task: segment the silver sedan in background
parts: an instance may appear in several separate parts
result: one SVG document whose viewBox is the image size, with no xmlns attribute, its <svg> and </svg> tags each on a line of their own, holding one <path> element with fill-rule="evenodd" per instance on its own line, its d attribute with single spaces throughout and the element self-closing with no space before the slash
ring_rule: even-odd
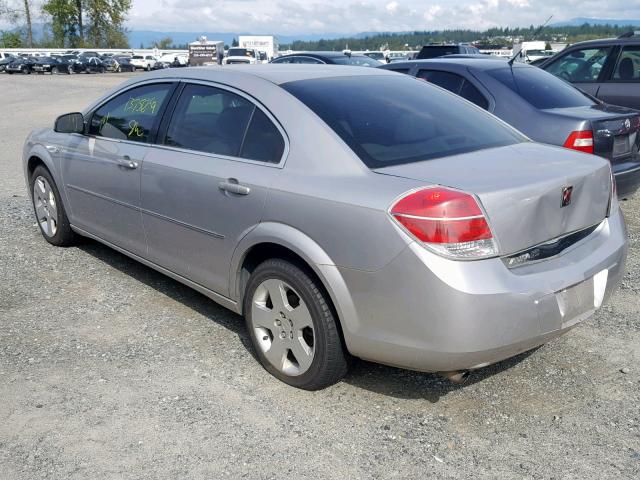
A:
<svg viewBox="0 0 640 480">
<path fill-rule="evenodd" d="M 222 305 L 244 316 L 259 360 L 276 378 L 301 389 L 319 389 L 338 381 L 347 371 L 349 356 L 422 371 L 439 371 L 461 380 L 467 372 L 531 349 L 567 331 L 592 314 L 615 289 L 623 273 L 627 247 L 625 226 L 614 191 L 609 163 L 599 157 L 534 143 L 493 116 L 450 93 L 409 77 L 377 69 L 333 66 L 267 65 L 238 67 L 165 70 L 129 80 L 81 112 L 59 116 L 54 128 L 32 132 L 24 147 L 24 169 L 40 230 L 50 244 L 71 246 L 79 235 L 93 238 L 200 291 Z"/>
</svg>

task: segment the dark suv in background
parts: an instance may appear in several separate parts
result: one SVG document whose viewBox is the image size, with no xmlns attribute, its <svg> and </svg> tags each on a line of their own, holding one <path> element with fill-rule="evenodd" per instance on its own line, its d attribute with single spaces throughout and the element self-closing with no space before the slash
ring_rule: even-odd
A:
<svg viewBox="0 0 640 480">
<path fill-rule="evenodd" d="M 480 54 L 479 49 L 469 44 L 463 43 L 458 44 L 441 44 L 427 45 L 423 46 L 414 59 L 428 59 L 440 57 L 447 55 L 460 54 L 471 55 Z"/>
<path fill-rule="evenodd" d="M 577 43 L 567 48 L 539 65 L 543 69 L 571 83 L 582 90 L 606 103 L 640 109 L 640 36 L 629 33 L 615 39 L 596 40 Z"/>
</svg>

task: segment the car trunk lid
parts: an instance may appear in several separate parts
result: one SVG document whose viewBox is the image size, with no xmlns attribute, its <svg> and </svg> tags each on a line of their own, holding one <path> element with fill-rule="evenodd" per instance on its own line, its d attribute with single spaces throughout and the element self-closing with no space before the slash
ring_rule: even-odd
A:
<svg viewBox="0 0 640 480">
<path fill-rule="evenodd" d="M 425 186 L 435 184 L 459 189 L 477 196 L 486 212 L 491 229 L 498 242 L 501 255 L 509 255 L 573 232 L 588 228 L 601 222 L 607 216 L 611 193 L 610 167 L 603 159 L 559 148 L 526 142 L 521 144 L 478 151 L 466 154 L 375 169 L 376 173 L 413 179 L 423 182 Z M 567 188 L 571 189 L 569 202 L 563 206 L 563 195 Z"/>
<path fill-rule="evenodd" d="M 639 152 L 640 148 L 640 113 L 626 108 L 603 104 L 590 107 L 580 107 L 544 110 L 548 113 L 557 116 L 587 121 L 590 123 L 593 135 L 594 147 L 594 154 L 609 159 L 613 165 L 630 161 L 640 162 Z"/>
</svg>

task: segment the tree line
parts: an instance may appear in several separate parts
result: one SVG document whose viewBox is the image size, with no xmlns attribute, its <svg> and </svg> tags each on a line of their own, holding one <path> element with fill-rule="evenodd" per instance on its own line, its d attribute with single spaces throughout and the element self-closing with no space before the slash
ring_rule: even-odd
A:
<svg viewBox="0 0 640 480">
<path fill-rule="evenodd" d="M 384 33 L 367 35 L 362 37 L 348 37 L 333 39 L 322 39 L 315 41 L 295 41 L 290 44 L 280 44 L 280 50 L 311 51 L 338 51 L 348 48 L 352 50 L 394 50 L 417 49 L 424 45 L 431 43 L 476 43 L 483 45 L 512 48 L 514 36 L 523 41 L 540 40 L 550 42 L 572 43 L 597 38 L 615 37 L 634 29 L 628 26 L 584 24 L 580 26 L 556 27 L 549 27 L 539 28 L 534 26 L 513 28 L 493 28 L 483 31 L 457 29 L 450 30 L 419 31 L 396 33 Z"/>
<path fill-rule="evenodd" d="M 127 30 L 124 25 L 127 15 L 131 8 L 132 0 L 46 0 L 38 2 L 34 0 L 0 0 L 0 18 L 14 27 L 9 31 L 0 32 L 0 47 L 11 48 L 29 47 L 70 48 L 88 47 L 93 48 L 128 48 Z M 45 21 L 45 28 L 40 38 L 36 41 L 34 31 L 34 18 L 40 18 Z"/>
</svg>

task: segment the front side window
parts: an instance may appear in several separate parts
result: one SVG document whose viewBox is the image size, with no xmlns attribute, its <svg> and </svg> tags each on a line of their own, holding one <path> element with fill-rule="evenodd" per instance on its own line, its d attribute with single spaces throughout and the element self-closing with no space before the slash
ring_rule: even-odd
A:
<svg viewBox="0 0 640 480">
<path fill-rule="evenodd" d="M 596 82 L 600 75 L 602 69 L 610 53 L 610 48 L 592 48 L 576 50 L 570 52 L 564 55 L 559 59 L 548 66 L 545 70 L 556 76 L 570 82 Z"/>
<path fill-rule="evenodd" d="M 271 63 L 282 64 L 286 64 L 293 63 L 294 57 L 281 57 L 273 60 Z"/>
<path fill-rule="evenodd" d="M 154 127 L 159 120 L 159 115 L 169 95 L 172 85 L 168 83 L 147 85 L 131 89 L 115 97 L 98 108 L 91 117 L 89 133 L 96 136 L 124 140 L 148 143 L 152 141 L 151 137 Z"/>
<path fill-rule="evenodd" d="M 325 63 L 318 59 L 313 57 L 303 56 L 299 56 L 297 57 L 293 57 L 293 62 L 291 63 L 300 64 L 321 64 Z"/>
<path fill-rule="evenodd" d="M 241 96 L 223 89 L 202 85 L 186 85 L 178 101 L 164 141 L 166 145 L 219 155 L 245 158 L 272 163 L 278 163 L 284 151 L 284 141 L 281 134 L 268 117 L 250 101 Z"/>
<path fill-rule="evenodd" d="M 373 75 L 352 77 L 348 76 L 295 81 L 283 84 L 283 88 L 300 100 L 325 122 L 360 158 L 370 168 L 380 168 L 392 165 L 416 162 L 484 149 L 524 142 L 526 138 L 491 115 L 446 92 L 404 75 Z"/>
<path fill-rule="evenodd" d="M 640 82 L 640 46 L 629 46 L 623 48 L 614 71 L 613 78 L 614 81 L 629 82 Z"/>
</svg>

